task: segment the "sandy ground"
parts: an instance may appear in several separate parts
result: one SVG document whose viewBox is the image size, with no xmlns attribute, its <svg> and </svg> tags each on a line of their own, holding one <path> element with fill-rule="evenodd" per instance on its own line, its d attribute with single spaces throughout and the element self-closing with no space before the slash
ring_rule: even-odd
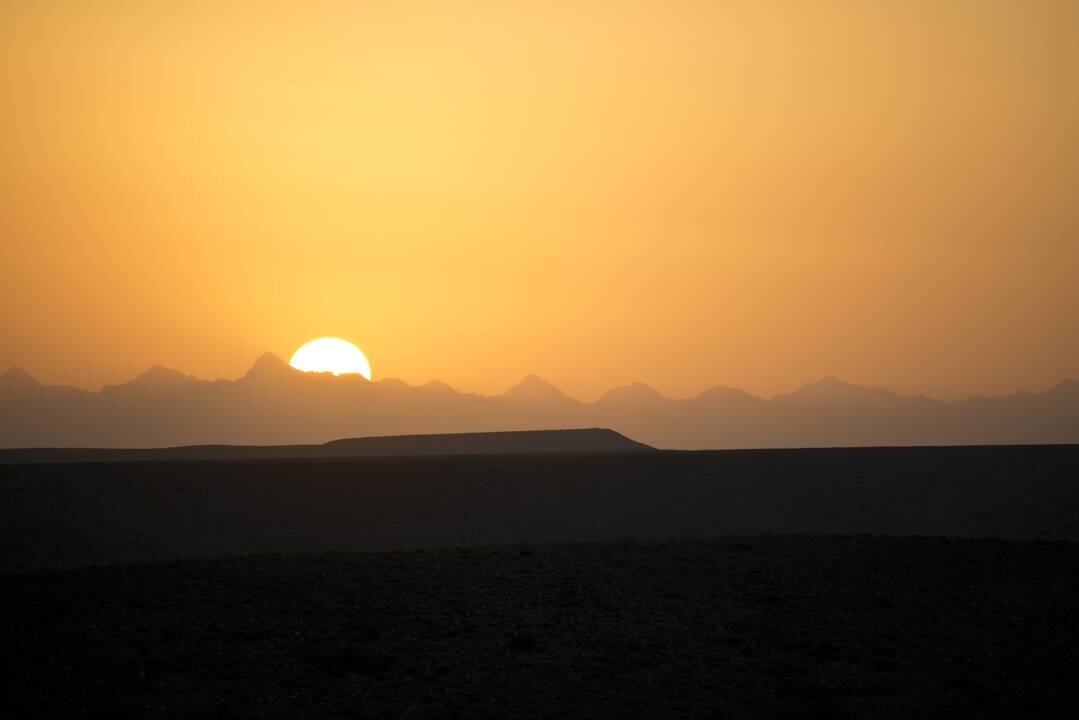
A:
<svg viewBox="0 0 1079 720">
<path fill-rule="evenodd" d="M 1079 710 L 1078 544 L 865 536 L 762 536 L 691 541 L 496 546 L 366 554 L 270 555 L 113 566 L 0 576 L 0 644 L 10 665 L 0 677 L 0 716 L 14 718 L 749 718 L 1076 717 Z"/>
</svg>

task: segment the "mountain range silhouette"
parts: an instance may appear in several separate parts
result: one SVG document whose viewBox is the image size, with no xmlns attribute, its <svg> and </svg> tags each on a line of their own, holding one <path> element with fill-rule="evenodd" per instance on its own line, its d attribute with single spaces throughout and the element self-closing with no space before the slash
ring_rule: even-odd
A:
<svg viewBox="0 0 1079 720">
<path fill-rule="evenodd" d="M 299 372 L 273 353 L 266 353 L 239 379 L 208 381 L 157 364 L 127 383 L 107 386 L 97 393 L 68 386 L 45 386 L 17 366 L 0 375 L 0 447 L 163 447 L 200 444 L 283 444 L 318 443 L 348 437 L 605 427 L 658 448 L 690 449 L 983 444 L 1079 443 L 1079 380 L 1065 380 L 1050 390 L 948 402 L 849 384 L 829 377 L 767 400 L 733 388 L 714 387 L 688 399 L 670 399 L 641 382 L 613 389 L 591 404 L 576 400 L 533 374 L 496 397 L 462 393 L 437 380 L 415 387 L 393 378 L 371 382 L 360 376 Z"/>
</svg>

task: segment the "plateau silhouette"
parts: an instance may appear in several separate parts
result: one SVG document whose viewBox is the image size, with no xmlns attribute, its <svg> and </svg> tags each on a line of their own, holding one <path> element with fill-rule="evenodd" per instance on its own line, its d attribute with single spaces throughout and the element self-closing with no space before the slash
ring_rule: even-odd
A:
<svg viewBox="0 0 1079 720">
<path fill-rule="evenodd" d="M 289 459 L 485 455 L 515 455 L 571 453 L 645 452 L 655 450 L 606 428 L 576 429 L 348 438 L 315 445 L 203 445 L 140 449 L 90 448 L 34 448 L 0 449 L 0 463 L 51 463 L 219 460 Z"/>
</svg>

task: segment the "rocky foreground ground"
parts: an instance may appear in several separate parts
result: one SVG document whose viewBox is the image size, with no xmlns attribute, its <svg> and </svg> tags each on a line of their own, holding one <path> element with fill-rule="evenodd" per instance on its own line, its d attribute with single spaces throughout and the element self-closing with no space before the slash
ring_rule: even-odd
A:
<svg viewBox="0 0 1079 720">
<path fill-rule="evenodd" d="M 494 546 L 369 554 L 269 555 L 112 566 L 0 576 L 0 643 L 9 668 L 0 677 L 0 716 L 15 718 L 746 718 L 1079 717 L 1079 544 L 861 536 L 763 535 L 692 541 Z"/>
</svg>

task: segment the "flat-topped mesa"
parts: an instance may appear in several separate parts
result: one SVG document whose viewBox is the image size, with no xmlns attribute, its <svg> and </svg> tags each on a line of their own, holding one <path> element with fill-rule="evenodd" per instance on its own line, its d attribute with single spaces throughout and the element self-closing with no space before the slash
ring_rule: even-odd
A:
<svg viewBox="0 0 1079 720">
<path fill-rule="evenodd" d="M 333 455 L 397 455 L 441 455 L 565 453 L 648 451 L 653 450 L 650 446 L 634 441 L 615 431 L 603 428 L 519 431 L 375 437 L 335 440 L 322 446 Z"/>
<path fill-rule="evenodd" d="M 140 449 L 76 448 L 40 448 L 0 450 L 0 463 L 167 461 L 348 458 L 438 456 L 623 453 L 651 452 L 655 449 L 612 430 L 601 428 L 580 429 L 413 435 L 349 438 L 336 440 L 319 445 L 269 445 L 265 446 L 209 445 Z"/>
</svg>

